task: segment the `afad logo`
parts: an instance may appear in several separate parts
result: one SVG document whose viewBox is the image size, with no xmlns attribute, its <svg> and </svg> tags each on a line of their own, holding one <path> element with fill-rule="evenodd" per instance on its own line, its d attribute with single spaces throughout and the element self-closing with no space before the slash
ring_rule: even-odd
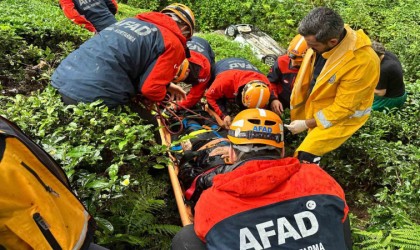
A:
<svg viewBox="0 0 420 250">
<path fill-rule="evenodd" d="M 150 27 L 141 23 L 137 23 L 136 21 L 127 20 L 123 20 L 121 21 L 116 23 L 115 26 L 116 26 L 130 30 L 140 36 L 144 36 L 148 35 L 153 32 L 154 32 L 158 31 L 156 27 Z"/>
<path fill-rule="evenodd" d="M 272 133 L 272 128 L 264 126 L 254 126 L 253 129 L 253 131 L 259 132 Z"/>
<path fill-rule="evenodd" d="M 282 248 L 286 249 L 290 249 L 290 245 L 287 243 L 293 243 L 298 240 L 301 240 L 300 243 L 305 245 L 307 242 L 311 242 L 314 240 L 306 241 L 301 239 L 317 234 L 320 228 L 320 225 L 314 212 L 312 211 L 316 209 L 317 205 L 312 199 L 306 202 L 306 208 L 310 211 L 303 211 L 287 217 L 282 217 L 262 222 L 253 226 L 245 227 L 241 228 L 239 232 L 239 239 L 240 249 L 282 249 L 281 245 L 287 244 Z M 320 243 L 302 248 L 299 250 L 313 250 L 315 249 L 320 250 L 325 249 L 322 243 Z"/>
</svg>

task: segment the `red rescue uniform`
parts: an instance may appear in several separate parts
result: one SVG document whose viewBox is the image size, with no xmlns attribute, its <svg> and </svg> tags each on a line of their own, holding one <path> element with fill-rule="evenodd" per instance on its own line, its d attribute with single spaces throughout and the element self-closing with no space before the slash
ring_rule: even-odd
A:
<svg viewBox="0 0 420 250">
<path fill-rule="evenodd" d="M 242 105 L 241 98 L 241 94 L 240 92 L 245 85 L 251 81 L 258 80 L 263 82 L 270 87 L 271 92 L 270 101 L 277 98 L 274 93 L 274 88 L 265 75 L 258 70 L 259 69 L 246 60 L 239 58 L 228 58 L 217 62 L 215 66 L 215 79 L 207 91 L 206 96 L 207 101 L 211 108 L 218 114 L 222 120 L 225 116 L 230 115 L 227 110 L 227 102 L 235 102 L 242 109 L 246 108 Z"/>
<path fill-rule="evenodd" d="M 313 164 L 301 164 L 296 158 L 286 158 L 275 160 L 251 160 L 247 161 L 231 172 L 215 176 L 213 186 L 203 192 L 195 208 L 194 229 L 199 238 L 206 242 L 207 249 L 303 249 L 311 247 L 319 247 L 316 249 L 346 249 L 343 222 L 347 219 L 348 210 L 343 189 L 335 180 L 317 165 Z"/>
</svg>

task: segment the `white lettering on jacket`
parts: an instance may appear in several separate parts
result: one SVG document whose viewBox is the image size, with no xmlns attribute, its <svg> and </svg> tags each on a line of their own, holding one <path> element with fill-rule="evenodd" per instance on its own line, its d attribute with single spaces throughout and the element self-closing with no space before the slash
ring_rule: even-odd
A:
<svg viewBox="0 0 420 250">
<path fill-rule="evenodd" d="M 151 28 L 140 23 L 137 23 L 133 21 L 128 20 L 124 20 L 122 21 L 117 23 L 116 26 L 124 27 L 129 29 L 141 36 L 145 36 L 151 33 L 152 32 L 157 31 L 157 28 Z"/>
<path fill-rule="evenodd" d="M 88 4 L 92 2 L 92 0 L 79 0 L 79 4 L 81 5 Z"/>
<path fill-rule="evenodd" d="M 203 47 L 197 44 L 189 43 L 187 43 L 187 47 L 191 50 L 196 51 L 201 53 L 204 52 L 204 51 Z"/>
<path fill-rule="evenodd" d="M 270 237 L 275 237 L 277 234 L 277 244 L 281 245 L 286 243 L 286 239 L 291 238 L 298 240 L 302 238 L 308 237 L 318 232 L 319 228 L 319 224 L 315 216 L 312 212 L 308 211 L 303 211 L 305 212 L 298 213 L 294 215 L 295 221 L 297 225 L 297 230 L 292 225 L 285 217 L 277 218 L 277 228 L 274 224 L 273 220 L 268 221 L 255 225 L 256 230 L 257 228 L 258 235 L 253 235 L 249 228 L 247 227 L 240 229 L 239 235 L 240 241 L 240 249 L 254 249 L 258 250 L 270 248 L 271 246 L 270 241 Z M 304 218 L 310 223 L 307 223 L 308 227 L 305 226 Z M 261 245 L 257 239 L 259 239 L 262 244 L 262 247 Z"/>
<path fill-rule="evenodd" d="M 252 69 L 258 71 L 258 69 L 254 66 L 253 65 L 248 63 L 233 62 L 229 64 L 229 69 L 238 69 L 236 68 L 245 69 Z"/>
<path fill-rule="evenodd" d="M 93 2 L 93 0 L 79 0 L 79 4 L 82 9 L 82 10 L 87 11 L 85 10 L 89 10 L 89 9 L 101 4 L 98 0 L 98 2 Z"/>
<path fill-rule="evenodd" d="M 320 243 L 308 246 L 304 248 L 298 249 L 301 250 L 325 250 L 325 249 L 322 243 L 320 241 Z"/>
</svg>

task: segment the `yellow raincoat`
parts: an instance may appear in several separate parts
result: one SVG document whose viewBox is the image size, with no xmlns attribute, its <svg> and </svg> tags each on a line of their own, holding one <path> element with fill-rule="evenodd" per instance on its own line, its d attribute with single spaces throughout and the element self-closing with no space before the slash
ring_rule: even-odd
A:
<svg viewBox="0 0 420 250">
<path fill-rule="evenodd" d="M 295 82 L 294 88 L 291 95 L 291 120 L 303 120 L 315 118 L 318 127 L 309 130 L 308 134 L 295 153 L 303 151 L 320 156 L 337 148 L 361 127 L 367 120 L 370 114 L 374 96 L 374 90 L 379 80 L 380 66 L 379 58 L 371 47 L 371 42 L 369 38 L 362 30 L 355 31 L 345 24 L 347 33 L 343 40 L 331 50 L 322 54 L 327 60 L 317 79 L 311 94 L 309 90 L 314 68 L 315 54 L 313 50 L 309 49 L 303 61 Z"/>
<path fill-rule="evenodd" d="M 0 249 L 19 250 L 48 250 L 52 249 L 75 250 L 88 248 L 94 234 L 95 229 L 93 219 L 86 209 L 73 192 L 65 173 L 57 163 L 39 146 L 21 132 L 19 128 L 4 118 L 0 116 L 0 229 Z"/>
</svg>

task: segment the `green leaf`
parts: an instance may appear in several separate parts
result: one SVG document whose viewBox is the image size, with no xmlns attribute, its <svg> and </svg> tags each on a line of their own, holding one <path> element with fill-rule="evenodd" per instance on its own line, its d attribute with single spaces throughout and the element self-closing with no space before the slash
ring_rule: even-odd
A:
<svg viewBox="0 0 420 250">
<path fill-rule="evenodd" d="M 108 169 L 109 175 L 111 179 L 112 179 L 117 176 L 119 170 L 119 166 L 116 164 L 112 164 Z"/>
<path fill-rule="evenodd" d="M 120 142 L 119 141 L 118 147 L 121 151 L 128 142 L 128 140 L 124 140 Z"/>
<path fill-rule="evenodd" d="M 114 228 L 111 222 L 103 218 L 99 217 L 95 217 L 95 220 L 98 226 L 98 227 L 102 229 L 108 233 L 112 233 L 114 232 Z"/>
<path fill-rule="evenodd" d="M 70 157 L 75 158 L 79 158 L 84 156 L 92 152 L 92 146 L 82 145 L 71 149 L 67 154 Z"/>
<path fill-rule="evenodd" d="M 286 23 L 289 25 L 293 25 L 295 22 L 295 20 L 291 19 L 286 19 Z"/>
<path fill-rule="evenodd" d="M 89 188 L 98 189 L 102 189 L 108 187 L 110 185 L 109 182 L 102 180 L 94 180 L 86 184 L 86 187 Z"/>
<path fill-rule="evenodd" d="M 157 164 L 153 165 L 153 168 L 158 169 L 164 169 L 165 167 L 165 166 L 160 164 Z"/>
</svg>

